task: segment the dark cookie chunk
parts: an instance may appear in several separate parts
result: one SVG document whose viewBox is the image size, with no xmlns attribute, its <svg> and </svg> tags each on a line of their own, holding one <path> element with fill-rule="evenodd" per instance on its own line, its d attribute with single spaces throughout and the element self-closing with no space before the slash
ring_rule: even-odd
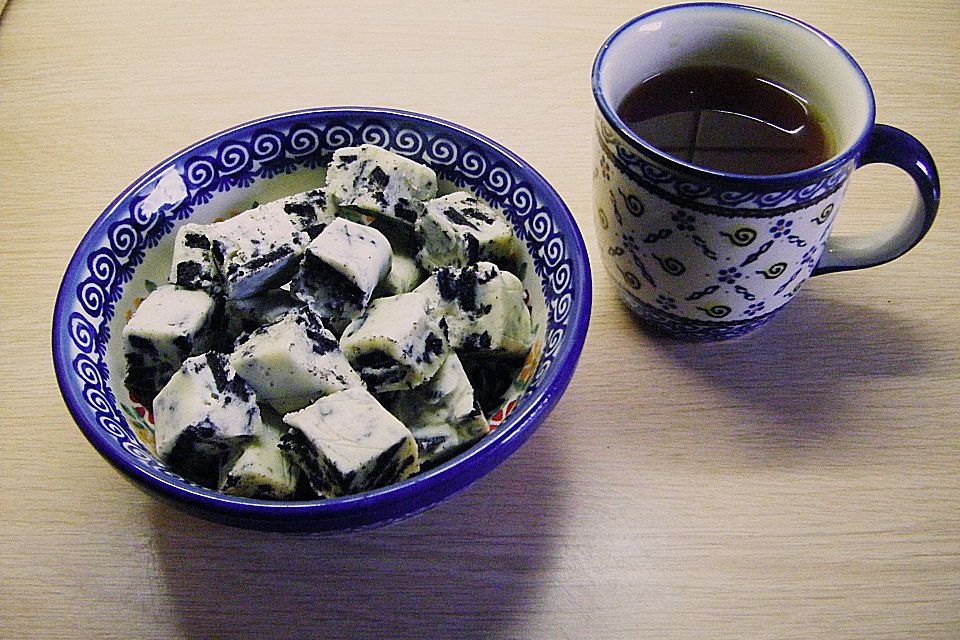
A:
<svg viewBox="0 0 960 640">
<path fill-rule="evenodd" d="M 192 233 L 186 233 L 184 237 L 184 245 L 189 248 L 195 248 L 207 250 L 211 249 L 211 244 L 209 238 L 202 234 Z"/>
<path fill-rule="evenodd" d="M 195 261 L 185 261 L 177 264 L 176 279 L 176 285 L 188 288 L 199 288 L 203 278 L 203 268 L 201 264 Z"/>
</svg>

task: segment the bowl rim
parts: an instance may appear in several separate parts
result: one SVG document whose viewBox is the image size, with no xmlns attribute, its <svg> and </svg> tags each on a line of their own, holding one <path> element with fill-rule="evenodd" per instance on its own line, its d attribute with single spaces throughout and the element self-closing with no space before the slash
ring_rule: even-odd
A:
<svg viewBox="0 0 960 640">
<path fill-rule="evenodd" d="M 67 264 L 58 289 L 53 315 L 51 345 L 58 388 L 70 414 L 91 445 L 130 480 L 187 506 L 239 520 L 288 521 L 309 518 L 332 521 L 360 510 L 373 511 L 410 500 L 415 496 L 458 484 L 461 471 L 475 470 L 460 485 L 407 515 L 413 515 L 459 492 L 508 457 L 532 432 L 551 411 L 569 384 L 584 344 L 592 305 L 592 284 L 588 253 L 575 219 L 557 191 L 536 169 L 504 146 L 464 126 L 426 114 L 385 107 L 335 106 L 294 110 L 261 117 L 223 129 L 181 149 L 153 166 L 117 195 L 88 228 Z M 568 317 L 568 329 L 549 369 L 525 408 L 518 407 L 493 432 L 465 451 L 435 468 L 379 489 L 339 498 L 284 502 L 235 497 L 190 484 L 152 469 L 148 470 L 132 462 L 130 453 L 99 426 L 90 422 L 69 378 L 74 375 L 66 333 L 72 296 L 86 261 L 119 205 L 195 149 L 242 130 L 294 118 L 326 118 L 340 116 L 376 116 L 450 130 L 496 152 L 523 174 L 552 218 L 560 221 L 568 251 L 574 286 Z"/>
</svg>

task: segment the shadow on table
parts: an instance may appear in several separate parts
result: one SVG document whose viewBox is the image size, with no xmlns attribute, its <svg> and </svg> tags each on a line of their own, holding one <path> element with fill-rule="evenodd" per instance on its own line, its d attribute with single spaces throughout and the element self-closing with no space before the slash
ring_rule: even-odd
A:
<svg viewBox="0 0 960 640">
<path fill-rule="evenodd" d="M 742 338 L 714 343 L 691 343 L 650 334 L 637 323 L 638 334 L 642 334 L 646 343 L 683 366 L 688 371 L 729 396 L 735 405 L 749 407 L 760 419 L 741 436 L 773 446 L 801 446 L 830 437 L 843 428 L 845 419 L 861 409 L 860 405 L 868 396 L 857 385 L 873 388 L 872 379 L 888 377 L 909 380 L 912 376 L 931 373 L 943 366 L 929 350 L 937 328 L 925 325 L 905 313 L 807 295 L 794 301 L 767 325 Z"/>
<path fill-rule="evenodd" d="M 545 425 L 513 458 L 461 494 L 412 519 L 372 531 L 319 537 L 298 537 L 229 528 L 198 520 L 152 500 L 150 517 L 167 599 L 185 637 L 334 638 L 491 638 L 523 636 L 522 628 L 537 602 L 546 576 L 556 561 L 556 546 L 565 515 L 564 478 L 554 443 L 546 435 Z"/>
</svg>

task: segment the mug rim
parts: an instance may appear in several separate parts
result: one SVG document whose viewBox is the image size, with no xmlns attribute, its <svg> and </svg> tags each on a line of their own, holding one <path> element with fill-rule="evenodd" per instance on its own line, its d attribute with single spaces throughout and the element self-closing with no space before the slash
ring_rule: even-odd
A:
<svg viewBox="0 0 960 640">
<path fill-rule="evenodd" d="M 713 182 L 737 182 L 756 186 L 774 181 L 779 184 L 807 182 L 822 178 L 845 166 L 851 158 L 863 150 L 875 124 L 876 110 L 874 93 L 867 77 L 853 56 L 836 41 L 824 32 L 794 17 L 771 10 L 745 5 L 714 2 L 695 2 L 664 6 L 642 14 L 621 25 L 604 42 L 597 53 L 592 69 L 592 89 L 595 103 L 606 120 L 626 142 L 645 155 L 654 157 L 663 164 L 672 169 L 695 174 L 700 178 Z M 609 49 L 620 36 L 634 25 L 662 13 L 691 8 L 707 8 L 764 14 L 772 18 L 788 22 L 815 35 L 842 55 L 860 79 L 866 92 L 868 113 L 860 133 L 853 142 L 823 162 L 808 168 L 788 173 L 758 175 L 734 173 L 706 168 L 684 161 L 648 143 L 630 129 L 611 106 L 600 87 L 601 67 Z"/>
</svg>

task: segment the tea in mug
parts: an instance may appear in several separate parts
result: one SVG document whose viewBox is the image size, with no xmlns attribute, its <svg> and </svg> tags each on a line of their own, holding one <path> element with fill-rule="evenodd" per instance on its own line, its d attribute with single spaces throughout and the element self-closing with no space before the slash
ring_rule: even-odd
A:
<svg viewBox="0 0 960 640">
<path fill-rule="evenodd" d="M 617 109 L 618 115 L 636 134 L 651 145 L 688 163 L 711 170 L 748 175 L 775 175 L 807 169 L 828 160 L 835 152 L 831 134 L 825 127 L 822 118 L 807 99 L 774 82 L 747 70 L 723 66 L 687 66 L 666 71 L 641 82 L 628 93 Z"/>
</svg>

